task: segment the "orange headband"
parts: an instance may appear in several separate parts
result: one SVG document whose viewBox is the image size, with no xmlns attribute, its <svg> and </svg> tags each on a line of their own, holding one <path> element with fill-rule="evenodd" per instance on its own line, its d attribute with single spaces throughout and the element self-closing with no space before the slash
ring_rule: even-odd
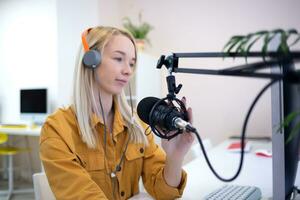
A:
<svg viewBox="0 0 300 200">
<path fill-rule="evenodd" d="M 89 51 L 90 49 L 87 41 L 86 38 L 87 35 L 92 28 L 89 28 L 83 32 L 81 36 L 83 47 L 85 52 Z"/>
</svg>

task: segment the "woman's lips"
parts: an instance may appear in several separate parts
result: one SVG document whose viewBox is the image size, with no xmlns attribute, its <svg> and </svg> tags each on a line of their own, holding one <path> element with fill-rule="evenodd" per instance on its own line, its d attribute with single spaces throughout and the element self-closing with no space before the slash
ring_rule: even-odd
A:
<svg viewBox="0 0 300 200">
<path fill-rule="evenodd" d="M 116 79 L 117 82 L 123 85 L 127 84 L 128 81 L 126 80 L 120 79 Z"/>
</svg>

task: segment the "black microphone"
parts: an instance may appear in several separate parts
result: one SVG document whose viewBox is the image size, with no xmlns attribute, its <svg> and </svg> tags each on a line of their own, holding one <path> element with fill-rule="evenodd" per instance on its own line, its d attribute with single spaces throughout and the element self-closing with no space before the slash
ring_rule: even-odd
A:
<svg viewBox="0 0 300 200">
<path fill-rule="evenodd" d="M 173 105 L 169 105 L 164 101 L 158 98 L 154 97 L 146 97 L 139 102 L 137 108 L 137 113 L 141 120 L 152 127 L 157 126 L 161 129 L 167 131 L 182 130 L 186 130 L 193 131 L 195 130 L 190 123 L 185 120 L 187 120 L 187 116 L 183 113 L 177 110 L 179 109 Z"/>
</svg>

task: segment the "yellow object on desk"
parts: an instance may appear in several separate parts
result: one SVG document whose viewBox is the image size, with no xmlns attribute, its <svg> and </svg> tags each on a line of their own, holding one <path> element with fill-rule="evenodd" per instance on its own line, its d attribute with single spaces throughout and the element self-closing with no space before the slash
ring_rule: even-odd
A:
<svg viewBox="0 0 300 200">
<path fill-rule="evenodd" d="M 13 129 L 18 128 L 27 128 L 29 127 L 25 124 L 0 124 L 0 128 L 15 128 Z"/>
</svg>

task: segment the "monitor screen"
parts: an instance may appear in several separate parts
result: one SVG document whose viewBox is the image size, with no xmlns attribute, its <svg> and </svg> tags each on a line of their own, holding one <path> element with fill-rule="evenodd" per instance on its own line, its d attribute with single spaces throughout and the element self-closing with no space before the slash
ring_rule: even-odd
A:
<svg viewBox="0 0 300 200">
<path fill-rule="evenodd" d="M 47 89 L 21 89 L 20 92 L 20 110 L 21 114 L 32 113 L 47 113 Z"/>
</svg>

